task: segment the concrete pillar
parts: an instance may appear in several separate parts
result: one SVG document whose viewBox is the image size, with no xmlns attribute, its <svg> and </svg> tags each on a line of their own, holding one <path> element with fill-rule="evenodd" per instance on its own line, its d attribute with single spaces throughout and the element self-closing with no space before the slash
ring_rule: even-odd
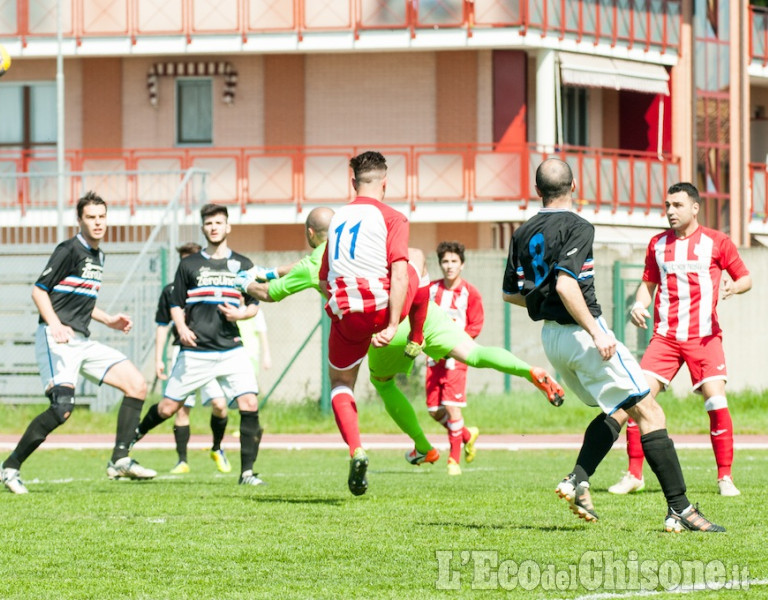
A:
<svg viewBox="0 0 768 600">
<path fill-rule="evenodd" d="M 692 0 L 684 0 L 681 4 L 681 22 L 680 41 L 681 53 L 677 64 L 672 68 L 671 75 L 672 98 L 671 103 L 672 147 L 672 153 L 680 158 L 680 180 L 695 183 L 695 164 L 694 123 L 696 111 L 695 106 L 695 93 L 693 81 L 693 5 Z"/>
<path fill-rule="evenodd" d="M 540 49 L 537 54 L 536 67 L 536 109 L 535 113 L 536 123 L 536 141 L 540 151 L 551 152 L 557 142 L 557 127 L 558 117 L 557 113 L 559 92 L 557 88 L 556 64 L 556 51 L 548 49 Z"/>
<path fill-rule="evenodd" d="M 749 129 L 748 91 L 749 87 L 748 62 L 750 60 L 748 39 L 749 33 L 748 8 L 747 3 L 736 2 L 730 4 L 730 117 L 730 191 L 730 237 L 738 245 L 749 246 L 751 237 L 748 232 L 748 225 L 750 218 L 750 198 L 748 193 Z"/>
</svg>

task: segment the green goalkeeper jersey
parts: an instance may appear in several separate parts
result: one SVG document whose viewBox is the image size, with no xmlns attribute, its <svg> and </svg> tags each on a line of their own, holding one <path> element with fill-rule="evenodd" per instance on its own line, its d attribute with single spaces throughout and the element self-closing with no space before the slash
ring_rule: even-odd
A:
<svg viewBox="0 0 768 600">
<path fill-rule="evenodd" d="M 312 288 L 320 292 L 319 283 L 319 272 L 323 255 L 327 242 L 323 242 L 313 250 L 313 252 L 296 263 L 286 275 L 278 279 L 269 281 L 268 292 L 273 301 L 277 302 L 291 295 L 306 289 Z"/>
</svg>

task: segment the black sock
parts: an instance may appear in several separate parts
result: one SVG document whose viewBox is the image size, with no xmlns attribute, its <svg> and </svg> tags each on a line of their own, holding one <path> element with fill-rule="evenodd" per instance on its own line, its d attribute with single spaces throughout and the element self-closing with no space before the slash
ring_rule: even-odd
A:
<svg viewBox="0 0 768 600">
<path fill-rule="evenodd" d="M 42 443 L 46 438 L 48 434 L 58 427 L 60 423 L 53 409 L 49 408 L 33 419 L 22 436 L 16 447 L 8 458 L 3 462 L 3 467 L 10 468 L 19 469 L 21 465 Z"/>
<path fill-rule="evenodd" d="M 173 430 L 179 462 L 187 462 L 187 450 L 190 437 L 190 425 L 185 426 L 174 426 Z"/>
<path fill-rule="evenodd" d="M 669 437 L 666 429 L 661 429 L 641 436 L 642 447 L 649 465 L 658 479 L 669 506 L 679 513 L 690 505 L 685 493 L 686 487 L 678 458 L 673 442 Z"/>
<path fill-rule="evenodd" d="M 210 426 L 211 428 L 213 441 L 212 450 L 216 451 L 220 449 L 221 443 L 224 437 L 228 421 L 228 416 L 218 417 L 212 414 L 211 413 L 210 422 Z"/>
<path fill-rule="evenodd" d="M 241 409 L 240 414 L 241 419 L 240 426 L 241 466 L 241 473 L 249 470 L 253 470 L 253 466 L 256 460 L 263 431 L 259 425 L 259 416 L 258 411 L 242 411 Z"/>
<path fill-rule="evenodd" d="M 574 468 L 574 472 L 578 482 L 587 481 L 594 473 L 597 467 L 610 450 L 619 436 L 621 427 L 616 420 L 602 412 L 588 426 L 585 432 L 583 443 Z"/>
<path fill-rule="evenodd" d="M 118 411 L 116 433 L 115 446 L 113 450 L 112 463 L 128 455 L 130 446 L 133 440 L 137 426 L 138 426 L 144 404 L 142 399 L 125 396 L 122 401 Z"/>
<path fill-rule="evenodd" d="M 160 416 L 158 410 L 158 403 L 149 408 L 147 412 L 138 427 L 138 431 L 142 436 L 165 421 L 167 419 Z"/>
</svg>

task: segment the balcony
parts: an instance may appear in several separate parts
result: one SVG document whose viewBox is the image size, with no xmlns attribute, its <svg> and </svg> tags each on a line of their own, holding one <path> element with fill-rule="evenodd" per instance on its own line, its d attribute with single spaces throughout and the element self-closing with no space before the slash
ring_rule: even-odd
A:
<svg viewBox="0 0 768 600">
<path fill-rule="evenodd" d="M 322 34 L 326 44 L 329 35 L 335 32 L 354 42 L 367 35 L 372 39 L 387 32 L 405 34 L 405 39 L 426 38 L 443 32 L 453 36 L 439 42 L 451 46 L 511 46 L 535 43 L 536 38 L 565 41 L 572 47 L 582 44 L 677 55 L 679 51 L 681 0 L 251 0 L 62 0 L 65 39 L 76 44 L 73 54 L 82 44 L 101 43 L 100 52 L 131 53 L 139 43 L 165 41 L 166 52 L 208 52 L 261 51 L 266 40 L 274 39 L 279 50 L 290 51 L 307 36 Z M 51 40 L 56 34 L 56 0 L 32 0 L 0 3 L 0 37 L 18 44 L 22 55 L 29 44 Z M 30 55 L 40 55 L 51 51 L 50 45 L 44 45 Z M 109 45 L 109 39 L 129 41 L 127 45 Z M 142 53 L 162 53 L 151 49 L 143 48 Z"/>
<path fill-rule="evenodd" d="M 595 223 L 663 226 L 665 190 L 680 177 L 679 160 L 671 156 L 592 148 L 562 147 L 548 154 L 531 145 L 519 147 L 474 144 L 457 146 L 391 146 L 377 148 L 387 157 L 389 166 L 387 200 L 410 214 L 413 221 L 523 221 L 540 208 L 533 181 L 536 167 L 546 156 L 558 156 L 572 165 L 577 182 L 577 209 Z M 260 148 L 256 147 L 206 149 L 144 149 L 89 151 L 69 151 L 66 155 L 66 201 L 71 207 L 86 189 L 95 189 L 131 222 L 148 220 L 171 199 L 184 171 L 193 167 L 206 172 L 205 201 L 227 204 L 239 213 L 239 222 L 264 224 L 301 222 L 304 207 L 344 203 L 353 197 L 348 166 L 349 158 L 369 148 L 341 147 Z M 0 210 L 5 224 L 34 225 L 36 220 L 22 217 L 55 209 L 57 194 L 56 157 L 53 151 L 18 151 L 0 150 Z"/>
</svg>

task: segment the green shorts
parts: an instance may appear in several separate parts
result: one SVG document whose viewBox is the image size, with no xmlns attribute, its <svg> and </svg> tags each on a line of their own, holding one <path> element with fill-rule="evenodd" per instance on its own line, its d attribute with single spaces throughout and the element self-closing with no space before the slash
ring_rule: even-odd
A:
<svg viewBox="0 0 768 600">
<path fill-rule="evenodd" d="M 436 360 L 444 358 L 456 347 L 461 343 L 472 339 L 448 314 L 434 303 L 430 301 L 424 325 L 425 354 Z M 392 342 L 388 346 L 381 348 L 376 348 L 371 345 L 368 351 L 368 357 L 369 369 L 372 377 L 387 379 L 399 373 L 409 374 L 415 362 L 404 355 L 404 351 L 410 332 L 410 327 L 407 317 L 401 323 Z"/>
</svg>

